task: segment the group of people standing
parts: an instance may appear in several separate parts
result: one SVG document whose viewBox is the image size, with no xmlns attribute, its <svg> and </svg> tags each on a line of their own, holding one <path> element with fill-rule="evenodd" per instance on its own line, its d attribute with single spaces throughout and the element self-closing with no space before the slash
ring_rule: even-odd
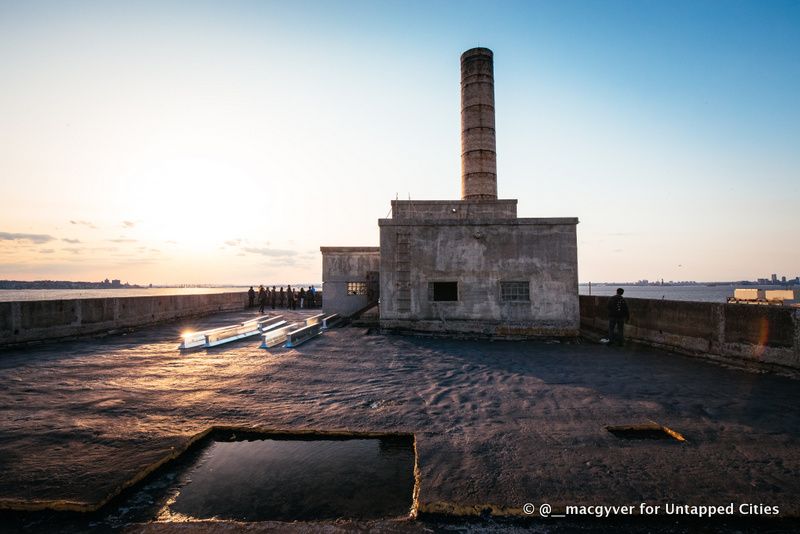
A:
<svg viewBox="0 0 800 534">
<path fill-rule="evenodd" d="M 249 307 L 255 307 L 256 301 L 262 314 L 268 305 L 273 309 L 286 307 L 287 309 L 296 310 L 298 306 L 302 309 L 308 309 L 316 307 L 316 290 L 314 286 L 309 286 L 307 290 L 301 287 L 299 291 L 287 285 L 285 291 L 282 286 L 278 291 L 274 285 L 271 289 L 260 284 L 257 294 L 252 285 L 248 291 L 248 297 Z"/>
</svg>

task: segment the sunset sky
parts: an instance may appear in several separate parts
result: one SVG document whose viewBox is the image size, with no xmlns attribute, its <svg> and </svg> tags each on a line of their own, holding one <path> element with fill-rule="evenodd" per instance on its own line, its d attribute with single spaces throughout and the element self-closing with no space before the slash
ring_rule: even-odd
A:
<svg viewBox="0 0 800 534">
<path fill-rule="evenodd" d="M 377 219 L 387 216 L 391 199 L 452 199 L 460 196 L 459 54 L 481 45 L 494 50 L 499 197 L 518 198 L 520 217 L 579 216 L 578 248 L 580 281 L 754 279 L 772 274 L 800 276 L 800 2 L 682 2 L 612 1 L 490 2 L 400 1 L 41 2 L 0 2 L 0 279 L 120 279 L 134 283 L 273 283 L 318 282 L 321 278 L 320 245 L 378 245 Z"/>
</svg>

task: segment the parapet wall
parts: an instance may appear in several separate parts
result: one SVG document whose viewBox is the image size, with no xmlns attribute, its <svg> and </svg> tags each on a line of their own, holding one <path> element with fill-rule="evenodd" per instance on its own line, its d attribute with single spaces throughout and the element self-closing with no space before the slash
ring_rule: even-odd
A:
<svg viewBox="0 0 800 534">
<path fill-rule="evenodd" d="M 495 199 L 492 200 L 391 200 L 392 214 L 392 220 L 443 220 L 506 219 L 517 219 L 517 199 Z"/>
<path fill-rule="evenodd" d="M 785 368 L 800 370 L 800 309 L 788 307 L 677 301 L 626 298 L 630 311 L 630 320 L 625 329 L 626 339 L 687 354 L 705 357 L 751 367 L 778 370 Z M 610 297 L 580 295 L 580 316 L 582 333 L 590 337 L 606 337 L 608 327 L 607 304 Z"/>
<path fill-rule="evenodd" d="M 0 347 L 23 343 L 105 333 L 121 329 L 142 326 L 192 316 L 246 308 L 248 298 L 246 292 L 228 293 L 83 299 L 4 302 L 0 302 Z"/>
</svg>

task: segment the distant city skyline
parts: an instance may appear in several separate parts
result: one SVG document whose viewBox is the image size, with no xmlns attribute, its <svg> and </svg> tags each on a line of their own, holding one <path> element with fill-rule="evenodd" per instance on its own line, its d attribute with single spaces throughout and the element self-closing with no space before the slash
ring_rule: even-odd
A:
<svg viewBox="0 0 800 534">
<path fill-rule="evenodd" d="M 518 198 L 520 217 L 578 216 L 579 281 L 658 279 L 720 281 L 796 276 L 800 270 L 796 200 L 800 191 L 800 2 L 501 2 L 487 7 L 486 2 L 258 2 L 194 3 L 0 2 L 0 200 L 0 280 L 102 280 L 111 276 L 135 284 L 302 282 L 321 279 L 320 246 L 379 244 L 375 220 L 386 216 L 393 198 L 458 199 L 460 176 L 458 55 L 468 48 L 485 45 L 495 53 L 498 189 L 500 198 Z"/>
</svg>

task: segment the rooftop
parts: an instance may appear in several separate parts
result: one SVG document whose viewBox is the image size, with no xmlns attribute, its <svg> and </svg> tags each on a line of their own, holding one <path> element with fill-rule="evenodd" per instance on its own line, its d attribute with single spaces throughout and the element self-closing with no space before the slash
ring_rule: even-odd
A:
<svg viewBox="0 0 800 534">
<path fill-rule="evenodd" d="M 236 312 L 149 328 L 127 334 L 6 351 L 0 354 L 0 471 L 0 505 L 50 504 L 92 507 L 213 424 L 291 430 L 407 432 L 416 434 L 420 481 L 420 511 L 478 515 L 488 509 L 499 515 L 523 516 L 523 503 L 550 503 L 556 512 L 568 505 L 692 504 L 760 503 L 779 507 L 781 517 L 800 517 L 800 388 L 789 378 L 730 369 L 708 362 L 650 349 L 618 349 L 587 343 L 469 341 L 382 335 L 351 327 L 335 329 L 295 349 L 262 350 L 254 339 L 181 355 L 177 349 L 179 333 L 186 327 L 208 328 L 243 320 L 248 314 Z M 687 440 L 623 440 L 605 429 L 610 425 L 644 424 L 652 421 L 681 433 Z"/>
</svg>

